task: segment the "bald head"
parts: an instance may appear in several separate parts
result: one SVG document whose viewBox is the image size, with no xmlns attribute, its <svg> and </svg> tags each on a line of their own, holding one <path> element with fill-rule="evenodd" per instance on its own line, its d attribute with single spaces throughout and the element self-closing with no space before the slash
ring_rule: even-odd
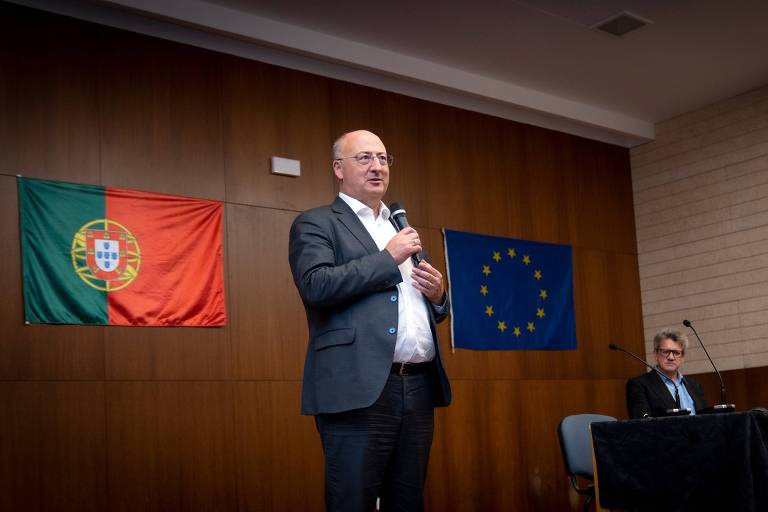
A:
<svg viewBox="0 0 768 512">
<path fill-rule="evenodd" d="M 381 200 L 386 192 L 389 181 L 389 167 L 386 163 L 382 164 L 377 155 L 386 155 L 386 149 L 380 138 L 375 134 L 366 130 L 358 130 L 343 134 L 334 142 L 332 150 L 333 166 L 334 173 L 339 181 L 341 192 L 360 201 L 372 209 L 378 215 Z M 368 154 L 374 157 L 367 164 L 362 164 L 355 157 L 362 154 Z"/>
<path fill-rule="evenodd" d="M 375 138 L 383 147 L 383 144 L 377 135 L 367 130 L 356 130 L 354 131 L 347 132 L 338 137 L 332 146 L 332 160 L 339 158 L 343 156 L 348 156 L 347 154 L 345 145 L 350 140 L 354 140 L 358 137 L 366 136 Z"/>
</svg>

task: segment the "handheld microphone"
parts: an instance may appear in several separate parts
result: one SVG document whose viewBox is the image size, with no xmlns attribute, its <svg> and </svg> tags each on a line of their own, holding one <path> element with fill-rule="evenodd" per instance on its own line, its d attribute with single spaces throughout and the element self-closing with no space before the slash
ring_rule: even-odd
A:
<svg viewBox="0 0 768 512">
<path fill-rule="evenodd" d="M 663 380 L 667 378 L 659 369 L 651 365 L 646 361 L 635 354 L 611 342 L 608 346 L 609 349 L 623 352 L 644 364 L 646 366 L 661 376 Z M 660 413 L 666 416 L 681 416 L 690 414 L 689 409 L 672 408 L 674 409 L 659 410 Z M 651 414 L 649 412 L 646 416 Z"/>
<path fill-rule="evenodd" d="M 730 411 L 735 410 L 735 405 L 726 403 L 726 387 L 723 379 L 720 373 L 709 354 L 700 337 L 690 321 L 684 318 L 683 323 L 684 326 L 689 328 L 693 331 L 711 364 L 717 375 L 720 382 L 720 391 L 721 403 L 712 407 L 714 410 L 723 411 Z"/>
<path fill-rule="evenodd" d="M 390 220 L 395 228 L 398 232 L 410 226 L 406 217 L 406 210 L 398 202 L 394 202 L 389 205 L 390 213 Z M 422 261 L 426 260 L 426 252 L 421 251 L 411 256 L 414 265 L 417 266 Z"/>
</svg>

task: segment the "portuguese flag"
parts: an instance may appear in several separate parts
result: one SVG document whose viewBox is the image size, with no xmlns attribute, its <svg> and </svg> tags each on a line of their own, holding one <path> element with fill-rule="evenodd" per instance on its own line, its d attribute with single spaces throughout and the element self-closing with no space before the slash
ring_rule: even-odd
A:
<svg viewBox="0 0 768 512">
<path fill-rule="evenodd" d="M 18 178 L 25 317 L 27 323 L 145 326 L 220 326 L 226 323 L 223 269 L 222 223 L 223 203 L 216 201 L 98 186 Z"/>
</svg>

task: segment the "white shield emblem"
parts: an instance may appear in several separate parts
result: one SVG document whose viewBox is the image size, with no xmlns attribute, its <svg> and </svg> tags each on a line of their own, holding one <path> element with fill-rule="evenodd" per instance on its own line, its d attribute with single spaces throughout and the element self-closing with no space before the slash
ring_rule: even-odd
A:
<svg viewBox="0 0 768 512">
<path fill-rule="evenodd" d="M 96 239 L 94 242 L 95 256 L 95 262 L 98 268 L 105 272 L 111 272 L 118 268 L 120 260 L 120 253 L 119 244 L 117 240 Z"/>
</svg>

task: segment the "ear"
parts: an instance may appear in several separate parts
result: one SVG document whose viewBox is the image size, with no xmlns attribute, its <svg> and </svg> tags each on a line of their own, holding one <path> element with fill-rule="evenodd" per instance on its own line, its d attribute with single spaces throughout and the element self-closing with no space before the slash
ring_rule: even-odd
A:
<svg viewBox="0 0 768 512">
<path fill-rule="evenodd" d="M 334 174 L 339 181 L 343 180 L 342 164 L 342 160 L 334 160 L 332 163 Z"/>
</svg>

